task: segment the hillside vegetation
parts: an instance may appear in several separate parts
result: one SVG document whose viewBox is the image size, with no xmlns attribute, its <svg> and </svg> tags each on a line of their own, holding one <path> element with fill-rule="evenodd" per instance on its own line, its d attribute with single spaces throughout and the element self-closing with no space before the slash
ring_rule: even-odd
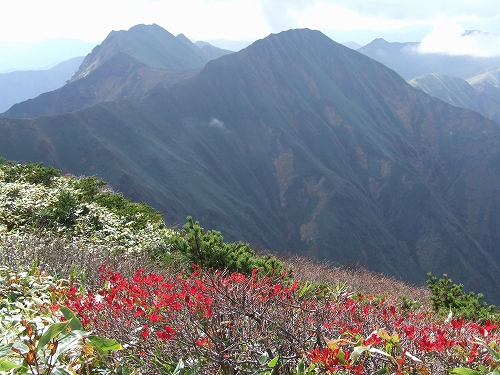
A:
<svg viewBox="0 0 500 375">
<path fill-rule="evenodd" d="M 180 231 L 167 228 L 158 212 L 147 204 L 130 202 L 97 178 L 62 175 L 58 170 L 38 164 L 19 164 L 0 160 L 0 372 L 10 374 L 315 374 L 497 374 L 500 366 L 499 319 L 497 308 L 483 304 L 480 295 L 466 294 L 446 276 L 439 280 L 429 275 L 430 291 L 365 271 L 341 269 L 299 258 L 279 259 L 271 255 L 259 255 L 246 244 L 225 242 L 219 231 L 205 231 L 191 216 Z"/>
</svg>

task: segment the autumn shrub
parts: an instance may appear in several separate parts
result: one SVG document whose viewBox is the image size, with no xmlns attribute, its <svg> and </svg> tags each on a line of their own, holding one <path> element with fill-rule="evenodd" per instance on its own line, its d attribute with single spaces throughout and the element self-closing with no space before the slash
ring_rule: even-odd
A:
<svg viewBox="0 0 500 375">
<path fill-rule="evenodd" d="M 121 342 L 126 349 L 124 356 L 130 366 L 142 369 L 146 373 L 171 373 L 180 362 L 186 367 L 201 374 L 264 373 L 271 370 L 286 374 L 295 373 L 300 365 L 313 367 L 319 372 L 352 374 L 395 373 L 446 374 L 449 369 L 464 367 L 474 370 L 486 364 L 492 357 L 480 343 L 492 344 L 500 339 L 497 325 L 487 321 L 481 324 L 463 319 L 453 319 L 446 323 L 425 308 L 409 310 L 402 307 L 397 299 L 381 299 L 377 296 L 348 293 L 333 293 L 316 296 L 307 293 L 310 283 L 282 283 L 282 278 L 247 276 L 242 274 L 198 269 L 191 276 L 148 274 L 139 270 L 131 279 L 111 270 L 103 269 L 103 286 L 99 289 L 82 294 L 75 288 L 61 293 L 67 300 L 61 301 L 77 313 L 85 327 Z"/>
<path fill-rule="evenodd" d="M 0 374 L 94 374 L 98 372 L 113 374 L 119 369 L 124 369 L 111 360 L 111 352 L 122 349 L 121 345 L 115 341 L 84 331 L 79 319 L 67 307 L 54 305 L 55 296 L 53 292 L 71 284 L 68 280 L 58 280 L 42 273 L 35 266 L 28 270 L 14 270 L 1 266 L 0 271 Z"/>
<path fill-rule="evenodd" d="M 350 269 L 296 257 L 280 260 L 272 256 L 260 256 L 245 243 L 225 243 L 219 231 L 206 231 L 191 218 L 180 232 L 167 229 L 158 213 L 146 205 L 133 203 L 114 193 L 101 181 L 92 177 L 61 176 L 57 170 L 47 169 L 40 164 L 21 165 L 0 160 L 0 263 L 10 267 L 0 268 L 0 371 L 11 373 L 122 373 L 147 374 L 246 374 L 263 375 L 286 374 L 446 374 L 451 371 L 460 375 L 488 374 L 498 370 L 500 335 L 495 317 L 478 296 L 464 294 L 460 286 L 451 286 L 451 280 L 433 281 L 429 288 L 416 287 L 360 268 Z M 466 315 L 461 311 L 485 310 L 489 315 Z M 11 271 L 31 263 L 35 266 L 28 271 Z M 450 306 L 455 312 L 445 320 Z"/>
<path fill-rule="evenodd" d="M 424 285 L 415 285 L 401 280 L 368 270 L 362 267 L 349 267 L 337 265 L 325 260 L 321 261 L 307 258 L 302 256 L 295 255 L 281 258 L 286 267 L 292 269 L 294 278 L 302 282 L 321 283 L 325 283 L 334 288 L 347 288 L 347 291 L 354 293 L 359 292 L 365 295 L 379 295 L 399 299 L 402 305 L 404 304 L 407 308 L 421 305 L 426 307 L 431 308 L 430 299 L 431 293 L 428 287 Z"/>
</svg>

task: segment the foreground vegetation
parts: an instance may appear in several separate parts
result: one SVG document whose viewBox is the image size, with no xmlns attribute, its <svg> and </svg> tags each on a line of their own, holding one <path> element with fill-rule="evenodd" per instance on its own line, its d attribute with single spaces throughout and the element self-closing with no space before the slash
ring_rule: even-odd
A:
<svg viewBox="0 0 500 375">
<path fill-rule="evenodd" d="M 337 374 L 500 374 L 500 338 L 498 309 L 482 302 L 480 295 L 466 294 L 446 276 L 439 280 L 430 274 L 429 288 L 415 287 L 362 270 L 348 270 L 297 258 L 281 259 L 258 255 L 245 243 L 225 243 L 219 231 L 205 231 L 192 218 L 179 232 L 166 228 L 159 214 L 149 206 L 130 202 L 97 179 L 62 176 L 59 171 L 36 164 L 21 165 L 0 160 L 0 372 L 16 374 L 312 374 L 320 373 Z"/>
</svg>

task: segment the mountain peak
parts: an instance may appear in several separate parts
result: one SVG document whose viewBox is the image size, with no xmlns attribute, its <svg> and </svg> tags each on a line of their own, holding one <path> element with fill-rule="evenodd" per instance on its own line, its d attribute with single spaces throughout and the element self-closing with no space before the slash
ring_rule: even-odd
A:
<svg viewBox="0 0 500 375">
<path fill-rule="evenodd" d="M 133 27 L 126 31 L 113 31 L 108 36 L 101 44 L 95 47 L 89 55 L 87 55 L 79 69 L 72 78 L 71 81 L 75 81 L 86 76 L 120 53 L 122 53 L 131 57 L 138 62 L 152 68 L 175 70 L 187 70 L 201 68 L 210 60 L 201 51 L 188 45 L 184 40 L 177 38 L 166 30 L 155 24 L 149 25 L 140 24 Z"/>
<path fill-rule="evenodd" d="M 177 39 L 181 41 L 187 45 L 191 47 L 196 46 L 198 48 L 192 41 L 183 34 L 181 33 L 176 36 Z"/>
<path fill-rule="evenodd" d="M 113 101 L 136 98 L 142 98 L 158 87 L 167 86 L 194 74 L 209 61 L 211 58 L 187 39 L 180 40 L 159 25 L 137 25 L 126 31 L 112 31 L 106 39 L 86 56 L 79 68 L 67 84 L 54 91 L 46 92 L 36 98 L 16 104 L 0 116 L 31 118 L 39 116 L 74 111 L 101 102 Z"/>
</svg>

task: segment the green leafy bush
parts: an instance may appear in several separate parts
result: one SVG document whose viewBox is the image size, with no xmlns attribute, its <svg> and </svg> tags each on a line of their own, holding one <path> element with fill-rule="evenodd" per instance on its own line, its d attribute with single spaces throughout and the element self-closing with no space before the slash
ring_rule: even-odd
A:
<svg viewBox="0 0 500 375">
<path fill-rule="evenodd" d="M 93 177 L 61 176 L 59 171 L 36 164 L 14 164 L 0 159 L 0 310 L 0 373 L 64 374 L 75 373 L 132 374 L 148 373 L 185 374 L 205 373 L 270 375 L 279 373 L 311 375 L 316 373 L 441 374 L 449 372 L 465 375 L 498 374 L 499 367 L 498 311 L 482 302 L 482 295 L 464 294 L 461 285 L 453 285 L 446 275 L 440 280 L 429 274 L 433 308 L 446 315 L 451 308 L 455 316 L 474 320 L 452 319 L 436 324 L 435 315 L 415 299 L 403 296 L 398 299 L 379 292 L 378 278 L 373 276 L 368 281 L 376 293 L 364 293 L 344 275 L 327 278 L 318 264 L 313 264 L 315 279 L 307 272 L 299 283 L 283 275 L 285 265 L 273 256 L 259 256 L 245 243 L 226 243 L 219 231 L 205 231 L 190 217 L 179 233 L 166 229 L 160 214 L 146 204 L 132 203 L 121 195 L 112 193 L 103 181 Z M 188 275 L 163 266 L 159 275 L 143 270 L 155 258 L 176 259 L 183 268 L 194 263 L 206 268 Z M 67 275 L 63 266 L 71 265 L 68 280 L 40 273 L 35 263 L 30 271 L 12 271 L 11 258 L 18 258 L 15 269 L 33 254 L 40 263 L 54 275 Z M 104 267 L 93 284 L 88 281 L 92 267 L 113 264 L 129 271 L 129 277 Z"/>
<path fill-rule="evenodd" d="M 481 340 L 475 344 L 479 344 L 481 348 L 489 354 L 488 366 L 482 365 L 478 366 L 477 370 L 471 369 L 467 367 L 461 367 L 450 370 L 450 374 L 467 375 L 496 375 L 500 374 L 500 345 L 494 342 L 487 343 L 483 340 Z"/>
<path fill-rule="evenodd" d="M 473 291 L 467 294 L 463 291 L 463 284 L 453 284 L 451 279 L 445 273 L 439 281 L 432 273 L 428 273 L 428 278 L 427 283 L 432 292 L 431 301 L 434 310 L 443 314 L 447 314 L 451 311 L 454 316 L 464 318 L 470 320 L 480 320 L 485 321 L 489 319 L 499 321 L 500 317 L 497 308 L 493 305 L 488 305 L 482 300 L 483 296 L 481 293 L 475 295 Z"/>
<path fill-rule="evenodd" d="M 31 162 L 22 164 L 9 161 L 5 161 L 0 157 L 0 166 L 2 170 L 3 178 L 5 182 L 25 182 L 33 184 L 42 184 L 46 186 L 50 186 L 54 178 L 61 176 L 61 172 L 58 170 L 51 167 L 44 167 L 42 163 L 31 163 Z"/>
<path fill-rule="evenodd" d="M 161 222 L 163 223 L 162 216 L 159 212 L 152 207 L 144 203 L 138 203 L 132 202 L 121 194 L 104 190 L 108 183 L 94 177 L 86 177 L 74 180 L 74 187 L 80 192 L 78 196 L 79 200 L 89 203 L 95 203 L 102 207 L 112 210 L 115 214 L 131 224 L 134 229 L 144 229 L 148 224 L 152 222 L 156 223 Z"/>
<path fill-rule="evenodd" d="M 110 359 L 110 352 L 123 349 L 117 341 L 94 335 L 84 330 L 82 325 L 74 313 L 66 307 L 54 304 L 57 290 L 63 285 L 71 285 L 67 280 L 57 280 L 51 276 L 42 274 L 35 265 L 29 270 L 14 271 L 2 266 L 0 270 L 0 373 L 11 374 L 88 374 L 100 372 L 115 373 L 115 368 L 120 368 Z"/>
<path fill-rule="evenodd" d="M 183 226 L 183 230 L 177 235 L 173 236 L 172 247 L 172 251 L 178 251 L 186 262 L 214 269 L 227 270 L 230 272 L 239 272 L 248 275 L 256 268 L 260 273 L 281 275 L 285 271 L 284 266 L 278 259 L 270 255 L 261 256 L 256 254 L 249 245 L 241 242 L 235 243 L 225 243 L 220 232 L 213 230 L 204 233 L 204 229 L 200 225 L 198 221 L 194 222 L 191 216 L 187 216 L 187 223 Z"/>
</svg>

